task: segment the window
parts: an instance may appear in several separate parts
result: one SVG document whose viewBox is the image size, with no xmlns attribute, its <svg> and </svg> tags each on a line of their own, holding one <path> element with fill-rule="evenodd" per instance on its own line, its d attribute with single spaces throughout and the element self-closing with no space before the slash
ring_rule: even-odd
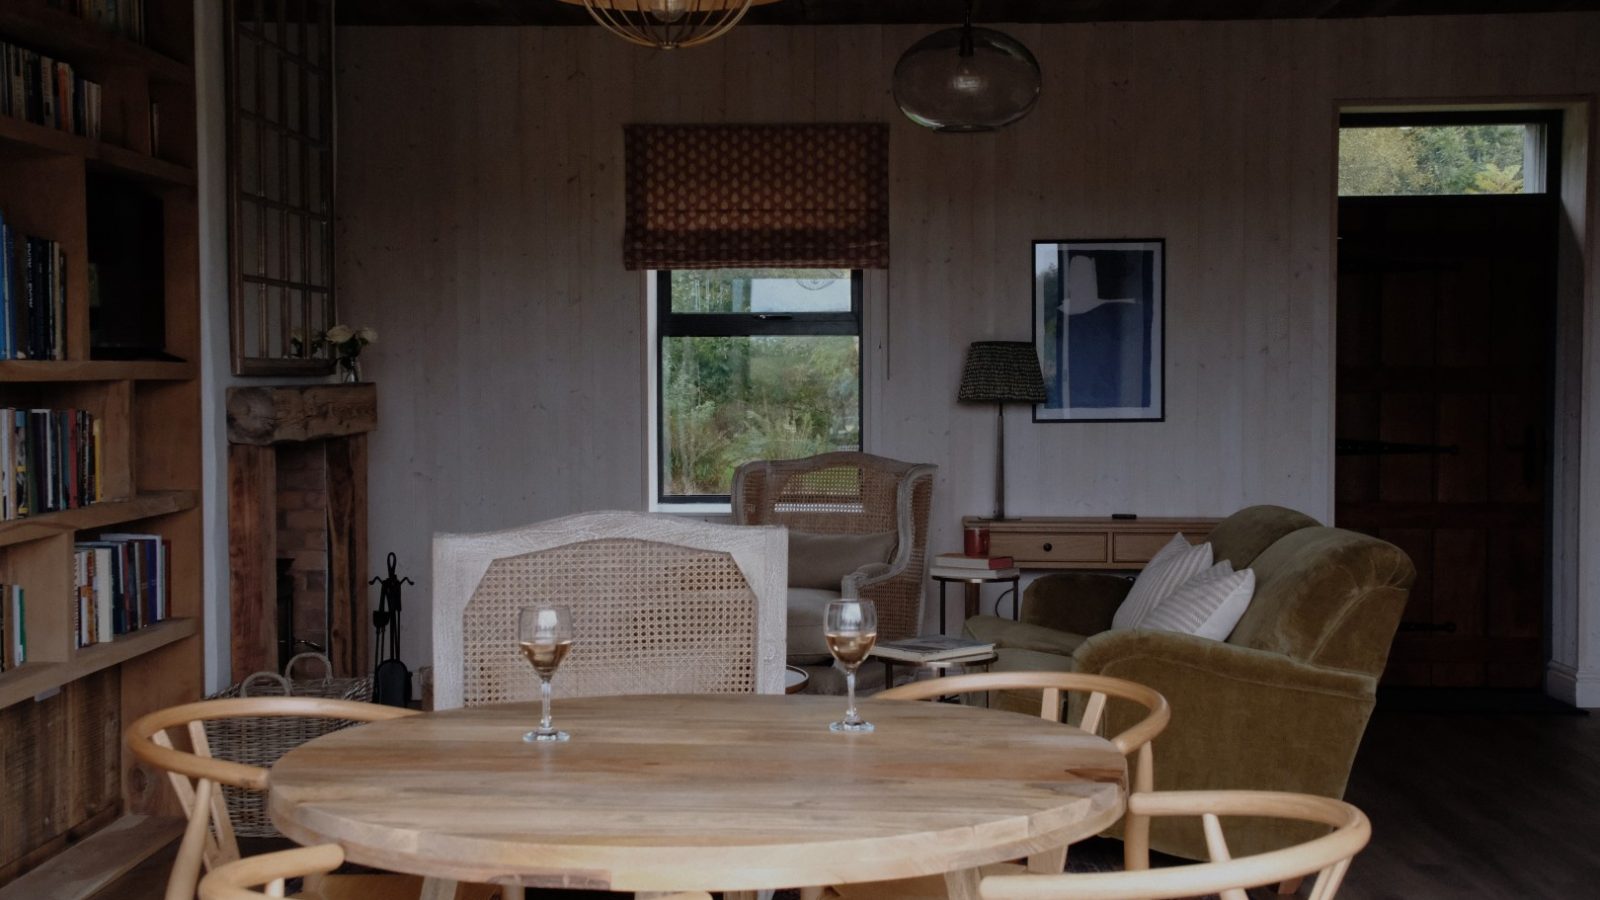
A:
<svg viewBox="0 0 1600 900">
<path fill-rule="evenodd" d="M 662 505 L 727 503 L 736 466 L 755 459 L 801 457 L 823 452 L 861 449 L 863 270 L 772 268 L 654 271 L 655 296 L 656 500 Z"/>
<path fill-rule="evenodd" d="M 1560 144 L 1553 135 L 1560 121 L 1553 114 L 1540 111 L 1351 114 L 1342 116 L 1339 140 L 1339 196 L 1398 196 L 1545 193 L 1552 190 L 1547 177 L 1556 171 L 1550 163 L 1550 153 Z"/>
</svg>

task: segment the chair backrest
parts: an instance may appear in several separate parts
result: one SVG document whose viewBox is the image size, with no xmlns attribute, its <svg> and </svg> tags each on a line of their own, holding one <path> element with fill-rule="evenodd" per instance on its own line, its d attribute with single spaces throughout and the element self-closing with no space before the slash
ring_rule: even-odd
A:
<svg viewBox="0 0 1600 900">
<path fill-rule="evenodd" d="M 1352 859 L 1370 840 L 1370 824 L 1361 810 L 1340 800 L 1301 794 L 1243 791 L 1184 791 L 1133 794 L 1129 799 L 1129 814 L 1149 817 L 1198 816 L 1211 861 L 1149 870 L 1053 875 L 1016 875 L 985 877 L 979 887 L 983 900 L 1121 900 L 1175 898 L 1219 894 L 1222 900 L 1247 900 L 1246 889 L 1289 881 L 1316 873 L 1310 900 L 1332 900 Z M 1256 855 L 1232 858 L 1220 819 L 1223 815 L 1286 819 L 1328 826 L 1334 831 L 1293 846 Z"/>
<path fill-rule="evenodd" d="M 208 869 L 240 858 L 239 848 L 219 785 L 260 793 L 269 789 L 269 769 L 216 758 L 212 754 L 204 723 L 220 719 L 312 718 L 354 722 L 380 721 L 415 715 L 415 711 L 367 703 L 320 698 L 264 697 L 201 701 L 158 710 L 136 720 L 126 729 L 125 740 L 131 753 L 143 763 L 167 772 L 180 804 L 189 820 L 169 882 L 166 896 L 171 900 L 192 898 L 202 865 Z M 185 735 L 176 743 L 169 732 L 181 729 Z"/>
<path fill-rule="evenodd" d="M 897 534 L 895 553 L 889 565 L 900 573 L 888 584 L 877 585 L 872 597 L 878 608 L 880 636 L 887 640 L 920 634 L 928 531 L 935 466 L 901 461 L 862 452 L 842 451 L 789 460 L 757 460 L 740 466 L 735 472 L 731 491 L 734 522 L 746 525 L 781 525 L 795 531 L 823 534 L 878 534 L 891 531 Z"/>
<path fill-rule="evenodd" d="M 534 698 L 537 678 L 515 647 L 518 609 L 541 602 L 565 604 L 573 610 L 575 642 L 552 683 L 556 697 L 646 693 L 783 692 L 787 538 L 783 529 L 730 526 L 631 512 L 585 513 L 496 533 L 435 535 L 433 575 L 434 704 L 439 709 Z"/>
</svg>

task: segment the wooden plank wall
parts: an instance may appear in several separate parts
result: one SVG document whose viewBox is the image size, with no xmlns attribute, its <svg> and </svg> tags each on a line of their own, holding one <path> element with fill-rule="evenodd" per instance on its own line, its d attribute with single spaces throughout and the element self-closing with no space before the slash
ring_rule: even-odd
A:
<svg viewBox="0 0 1600 900">
<path fill-rule="evenodd" d="M 504 527 L 587 509 L 642 507 L 646 472 L 642 278 L 621 268 L 623 123 L 647 121 L 885 121 L 891 123 L 892 266 L 869 352 L 875 416 L 867 423 L 869 450 L 940 465 L 934 508 L 934 550 L 959 546 L 958 518 L 992 506 L 993 411 L 953 402 L 963 354 L 969 341 L 1030 336 L 1029 244 L 1035 238 L 1167 238 L 1167 421 L 1159 424 L 1031 424 L 1024 412 L 1008 417 L 1010 509 L 1016 515 L 1221 515 L 1253 502 L 1279 502 L 1324 518 L 1331 514 L 1335 112 L 1341 99 L 1586 97 L 1600 88 L 1600 17 L 1588 14 L 1489 17 L 1027 26 L 1008 29 L 1035 51 L 1047 76 L 1042 101 L 1031 117 L 995 135 L 935 135 L 913 126 L 892 106 L 888 77 L 899 54 L 929 28 L 740 28 L 716 44 L 677 53 L 642 52 L 592 28 L 342 29 L 339 270 L 346 323 L 377 325 L 383 340 L 362 358 L 379 391 L 384 430 L 371 444 L 372 556 L 398 552 L 403 572 L 420 580 L 405 634 L 412 664 L 427 661 L 428 540 L 433 532 Z"/>
</svg>

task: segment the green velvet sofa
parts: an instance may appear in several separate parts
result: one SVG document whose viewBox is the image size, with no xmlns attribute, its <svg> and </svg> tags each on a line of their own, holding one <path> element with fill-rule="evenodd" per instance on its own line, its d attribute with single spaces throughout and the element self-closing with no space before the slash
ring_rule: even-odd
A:
<svg viewBox="0 0 1600 900">
<path fill-rule="evenodd" d="M 1172 723 L 1154 743 L 1156 789 L 1283 789 L 1341 798 L 1375 698 L 1375 692 L 1416 571 L 1402 550 L 1373 536 L 1322 526 L 1307 515 L 1277 506 L 1254 506 L 1221 520 L 1210 535 L 1215 559 L 1254 569 L 1257 588 L 1249 609 L 1225 643 L 1165 632 L 1110 629 L 1112 616 L 1133 583 L 1127 577 L 1097 573 L 1062 573 L 1039 578 L 1025 590 L 1020 622 L 984 615 L 967 620 L 967 635 L 998 644 L 996 671 L 1047 670 L 1084 672 L 1124 678 L 1154 687 L 1166 696 L 1172 706 Z M 1157 818 L 1152 827 L 1152 849 L 1192 859 L 1206 858 L 1204 840 L 1197 823 Z M 1257 820 L 1230 828 L 1230 845 L 1237 854 L 1261 852 L 1310 836 Z M 1104 727 L 1112 734 L 1132 723 L 1138 711 L 1111 707 Z M 1037 697 L 1000 695 L 997 704 L 1020 711 L 1037 710 Z"/>
</svg>

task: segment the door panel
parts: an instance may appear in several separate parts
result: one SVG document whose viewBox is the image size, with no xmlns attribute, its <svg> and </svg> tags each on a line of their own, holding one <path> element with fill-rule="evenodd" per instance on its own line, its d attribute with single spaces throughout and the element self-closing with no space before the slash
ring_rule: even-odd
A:
<svg viewBox="0 0 1600 900">
<path fill-rule="evenodd" d="M 1541 675 L 1548 536 L 1546 491 L 1549 450 L 1556 207 L 1549 195 L 1347 198 L 1340 200 L 1336 500 L 1336 524 L 1383 536 L 1409 553 L 1419 572 L 1385 676 L 1386 684 L 1536 687 Z"/>
</svg>

